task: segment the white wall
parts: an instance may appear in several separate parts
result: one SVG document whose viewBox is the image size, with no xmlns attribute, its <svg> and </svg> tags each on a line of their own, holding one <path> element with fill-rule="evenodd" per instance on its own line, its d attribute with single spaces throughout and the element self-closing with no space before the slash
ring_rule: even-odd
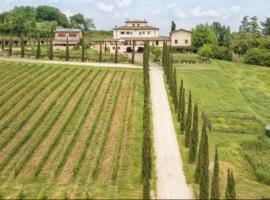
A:
<svg viewBox="0 0 270 200">
<path fill-rule="evenodd" d="M 190 47 L 192 43 L 192 33 L 185 31 L 179 31 L 177 32 L 173 32 L 171 35 L 171 46 L 175 47 L 179 46 L 184 47 Z M 187 43 L 185 42 L 187 39 Z M 177 44 L 176 42 L 177 40 Z"/>
<path fill-rule="evenodd" d="M 142 38 L 147 37 L 151 38 L 155 37 L 159 37 L 159 31 L 157 30 L 114 30 L 114 39 L 127 38 L 133 37 L 140 38 L 140 37 Z"/>
</svg>

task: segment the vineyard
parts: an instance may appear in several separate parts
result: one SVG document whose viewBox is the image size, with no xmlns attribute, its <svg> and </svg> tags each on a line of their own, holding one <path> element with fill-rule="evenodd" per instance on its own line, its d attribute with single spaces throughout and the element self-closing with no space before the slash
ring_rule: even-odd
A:
<svg viewBox="0 0 270 200">
<path fill-rule="evenodd" d="M 96 68 L 82 67 L 16 63 L 0 61 L 0 182 L 0 196 L 6 198 L 18 198 L 22 197 L 34 199 L 39 198 L 125 198 L 131 197 L 136 198 L 142 198 L 141 171 L 142 124 L 143 100 L 143 85 L 142 72 L 138 70 Z"/>
<path fill-rule="evenodd" d="M 198 104 L 200 117 L 203 111 L 210 118 L 211 130 L 209 133 L 209 138 L 210 168 L 213 168 L 215 149 L 217 144 L 220 158 L 221 193 L 225 193 L 227 168 L 233 169 L 235 173 L 236 183 L 237 198 L 242 199 L 248 198 L 257 199 L 270 196 L 270 175 L 269 177 L 270 164 L 269 156 L 270 150 L 269 146 L 270 141 L 265 135 L 265 125 L 269 123 L 270 119 L 269 111 L 270 107 L 270 93 L 269 86 L 270 82 L 269 69 L 265 67 L 254 66 L 238 63 L 213 60 L 211 64 L 203 65 L 177 65 L 177 79 L 179 86 L 182 78 L 187 91 L 192 90 L 193 101 Z M 193 183 L 194 177 L 194 166 L 188 164 L 188 149 L 184 148 L 184 138 L 179 135 L 179 139 L 181 146 L 182 155 L 185 162 L 185 172 L 190 183 Z M 198 192 L 198 188 L 194 183 L 195 192 Z M 186 96 L 186 101 L 188 100 L 188 96 Z M 199 122 L 202 123 L 202 117 Z M 222 195 L 221 198 L 226 198 Z"/>
</svg>

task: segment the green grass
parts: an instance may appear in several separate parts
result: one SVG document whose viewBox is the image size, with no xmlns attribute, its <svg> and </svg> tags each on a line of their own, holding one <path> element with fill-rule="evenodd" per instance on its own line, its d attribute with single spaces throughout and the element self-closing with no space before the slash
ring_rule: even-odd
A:
<svg viewBox="0 0 270 200">
<path fill-rule="evenodd" d="M 202 64 L 209 63 L 209 60 L 204 58 L 201 58 L 198 54 L 190 53 L 177 53 L 173 54 L 173 59 L 174 63 L 179 64 Z"/>
<path fill-rule="evenodd" d="M 96 68 L 77 66 L 67 66 L 32 64 L 20 64 L 12 62 L 0 62 L 0 74 L 6 81 L 2 83 L 1 88 L 7 88 L 7 84 L 11 88 L 0 96 L 4 100 L 0 107 L 0 124 L 3 130 L 0 134 L 1 149 L 0 194 L 5 198 L 16 198 L 23 190 L 24 197 L 34 199 L 45 195 L 49 198 L 59 199 L 66 195 L 70 198 L 84 198 L 87 192 L 92 198 L 127 198 L 131 196 L 135 198 L 142 198 L 142 187 L 140 179 L 141 165 L 142 130 L 143 90 L 142 70 Z M 10 73 L 15 71 L 19 69 L 19 73 Z M 74 174 L 76 167 L 78 168 L 76 174 Z M 110 152 L 110 148 L 116 150 Z M 32 73 L 31 78 L 27 77 Z"/>
<path fill-rule="evenodd" d="M 178 84 L 183 78 L 186 91 L 192 90 L 193 102 L 198 104 L 200 115 L 205 112 L 211 120 L 212 130 L 209 134 L 210 154 L 210 167 L 213 162 L 215 146 L 217 145 L 219 149 L 220 159 L 220 168 L 222 195 L 223 198 L 226 185 L 226 178 L 227 168 L 233 169 L 235 174 L 237 197 L 242 199 L 249 198 L 257 199 L 270 196 L 269 172 L 270 170 L 269 143 L 269 139 L 264 136 L 265 131 L 264 129 L 265 125 L 270 123 L 269 107 L 270 95 L 270 69 L 265 67 L 253 66 L 235 62 L 215 61 L 206 65 L 200 70 L 201 66 L 177 65 L 177 72 Z M 174 116 L 182 155 L 184 162 L 184 169 L 186 173 L 188 181 L 194 186 L 195 192 L 198 195 L 198 186 L 193 184 L 194 170 L 195 165 L 188 165 L 188 150 L 184 146 L 184 139 L 180 132 L 176 116 Z"/>
</svg>

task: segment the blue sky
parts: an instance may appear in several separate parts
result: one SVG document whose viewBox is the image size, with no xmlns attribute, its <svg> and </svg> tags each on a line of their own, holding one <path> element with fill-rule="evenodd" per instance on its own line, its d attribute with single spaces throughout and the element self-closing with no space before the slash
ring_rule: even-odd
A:
<svg viewBox="0 0 270 200">
<path fill-rule="evenodd" d="M 169 33 L 171 19 L 175 21 L 178 28 L 185 28 L 190 29 L 200 23 L 219 21 L 231 26 L 233 30 L 237 30 L 242 17 L 246 15 L 252 16 L 256 15 L 260 20 L 264 20 L 266 16 L 270 16 L 270 0 L 198 0 L 0 0 L 0 11 L 9 10 L 15 6 L 26 5 L 36 6 L 41 5 L 49 5 L 57 7 L 62 10 L 65 14 L 70 15 L 75 14 L 79 12 L 89 17 L 93 18 L 97 29 L 111 30 L 116 25 L 122 25 L 126 19 L 147 19 L 151 25 L 157 26 L 161 28 L 161 34 L 166 35 Z"/>
</svg>

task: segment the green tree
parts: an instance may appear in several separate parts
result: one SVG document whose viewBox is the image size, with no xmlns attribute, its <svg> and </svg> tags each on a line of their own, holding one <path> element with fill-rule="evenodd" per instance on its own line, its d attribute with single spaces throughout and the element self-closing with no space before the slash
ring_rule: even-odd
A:
<svg viewBox="0 0 270 200">
<path fill-rule="evenodd" d="M 134 39 L 132 42 L 132 56 L 131 63 L 134 64 L 135 64 L 135 46 L 136 42 Z"/>
<path fill-rule="evenodd" d="M 243 32 L 237 32 L 239 33 L 234 33 L 232 37 L 231 46 L 232 50 L 239 55 L 241 55 L 245 54 L 248 49 L 249 49 L 249 45 L 247 35 Z"/>
<path fill-rule="evenodd" d="M 270 17 L 267 17 L 265 20 L 265 22 L 261 22 L 262 28 L 262 32 L 265 36 L 269 36 L 270 34 Z"/>
<path fill-rule="evenodd" d="M 49 45 L 48 56 L 50 60 L 53 60 L 53 36 L 51 36 Z"/>
<path fill-rule="evenodd" d="M 239 28 L 239 31 L 245 33 L 245 34 L 249 34 L 250 32 L 249 20 L 249 16 L 244 16 L 241 22 L 241 24 Z"/>
<path fill-rule="evenodd" d="M 81 62 L 85 62 L 85 47 L 86 49 L 85 44 L 85 34 L 83 30 L 82 34 L 81 45 Z"/>
<path fill-rule="evenodd" d="M 25 49 L 24 38 L 22 35 L 20 38 L 21 52 L 21 58 L 24 58 L 25 54 Z"/>
<path fill-rule="evenodd" d="M 213 25 L 212 23 L 211 28 L 215 33 L 217 37 L 218 43 L 221 46 L 228 46 L 230 45 L 231 35 L 231 31 L 229 26 L 221 25 L 221 23 L 219 22 L 213 22 Z"/>
<path fill-rule="evenodd" d="M 185 116 L 185 88 L 183 88 L 182 96 L 181 105 L 181 112 L 180 125 L 180 129 L 182 134 L 186 133 L 185 132 L 186 126 L 185 128 L 186 123 Z"/>
<path fill-rule="evenodd" d="M 102 63 L 103 57 L 102 59 L 103 55 L 102 56 L 103 53 L 103 48 L 102 50 L 103 46 L 102 48 L 102 42 L 100 42 L 100 46 L 99 57 L 99 62 Z"/>
<path fill-rule="evenodd" d="M 182 78 L 181 81 L 179 92 L 179 96 L 178 107 L 178 121 L 180 122 L 181 117 L 182 107 L 183 93 L 184 83 Z"/>
<path fill-rule="evenodd" d="M 196 104 L 194 107 L 193 122 L 191 133 L 190 139 L 190 143 L 189 158 L 189 163 L 191 164 L 195 163 L 197 154 L 198 137 L 198 107 Z"/>
<path fill-rule="evenodd" d="M 199 47 L 198 53 L 201 57 L 205 57 L 205 58 L 209 59 L 213 57 L 214 53 L 210 45 L 206 44 L 204 45 L 200 48 Z"/>
<path fill-rule="evenodd" d="M 68 61 L 69 61 L 69 40 L 67 36 L 66 43 L 66 51 L 65 60 Z"/>
<path fill-rule="evenodd" d="M 211 192 L 211 199 L 214 200 L 218 200 L 220 197 L 220 188 L 219 171 L 219 165 L 218 150 L 216 146 L 215 157 L 214 166 L 214 170 L 212 179 Z"/>
<path fill-rule="evenodd" d="M 250 18 L 250 22 L 248 23 L 250 28 L 249 28 L 252 35 L 259 33 L 260 33 L 260 27 L 258 22 L 258 18 L 255 16 Z"/>
<path fill-rule="evenodd" d="M 115 60 L 114 58 L 115 63 L 118 63 L 118 43 L 116 40 L 115 45 Z"/>
<path fill-rule="evenodd" d="M 190 138 L 191 133 L 192 119 L 192 99 L 191 90 L 189 93 L 188 108 L 188 110 L 186 122 L 185 137 L 185 147 L 187 147 L 187 149 L 190 145 L 190 141 L 191 143 Z"/>
<path fill-rule="evenodd" d="M 235 184 L 233 173 L 232 171 L 228 169 L 227 184 L 225 196 L 227 200 L 234 200 L 236 199 Z"/>
<path fill-rule="evenodd" d="M 175 31 L 176 29 L 176 25 L 174 21 L 172 21 L 171 24 L 171 32 Z"/>
<path fill-rule="evenodd" d="M 37 46 L 36 55 L 36 59 L 39 59 L 40 57 L 41 52 L 40 41 L 40 37 L 38 34 L 37 41 Z"/>
<path fill-rule="evenodd" d="M 201 25 L 197 25 L 193 30 L 192 37 L 192 44 L 195 49 L 199 49 L 201 47 L 205 44 L 218 44 L 218 40 L 216 35 L 215 33 L 208 24 L 199 24 Z"/>
<path fill-rule="evenodd" d="M 1 45 L 1 49 L 4 50 L 5 48 L 5 40 L 3 36 L 2 38 Z"/>
<path fill-rule="evenodd" d="M 8 56 L 12 56 L 13 40 L 11 36 L 10 35 L 9 41 L 9 45 Z"/>
<path fill-rule="evenodd" d="M 69 18 L 71 23 L 71 26 L 74 28 L 82 28 L 86 31 L 88 31 L 93 28 L 95 28 L 95 26 L 93 22 L 93 19 L 89 18 L 86 18 L 80 13 L 74 15 Z"/>
<path fill-rule="evenodd" d="M 177 73 L 175 67 L 173 70 L 173 76 L 172 91 L 173 101 L 176 113 L 178 112 L 178 105 L 177 90 Z"/>
<path fill-rule="evenodd" d="M 208 199 L 209 197 L 209 170 L 208 172 L 209 164 L 209 149 L 208 142 L 207 127 L 207 123 L 208 122 L 204 121 L 202 133 L 201 144 L 201 152 L 198 152 L 201 154 L 200 157 L 199 184 L 199 199 Z"/>
</svg>

